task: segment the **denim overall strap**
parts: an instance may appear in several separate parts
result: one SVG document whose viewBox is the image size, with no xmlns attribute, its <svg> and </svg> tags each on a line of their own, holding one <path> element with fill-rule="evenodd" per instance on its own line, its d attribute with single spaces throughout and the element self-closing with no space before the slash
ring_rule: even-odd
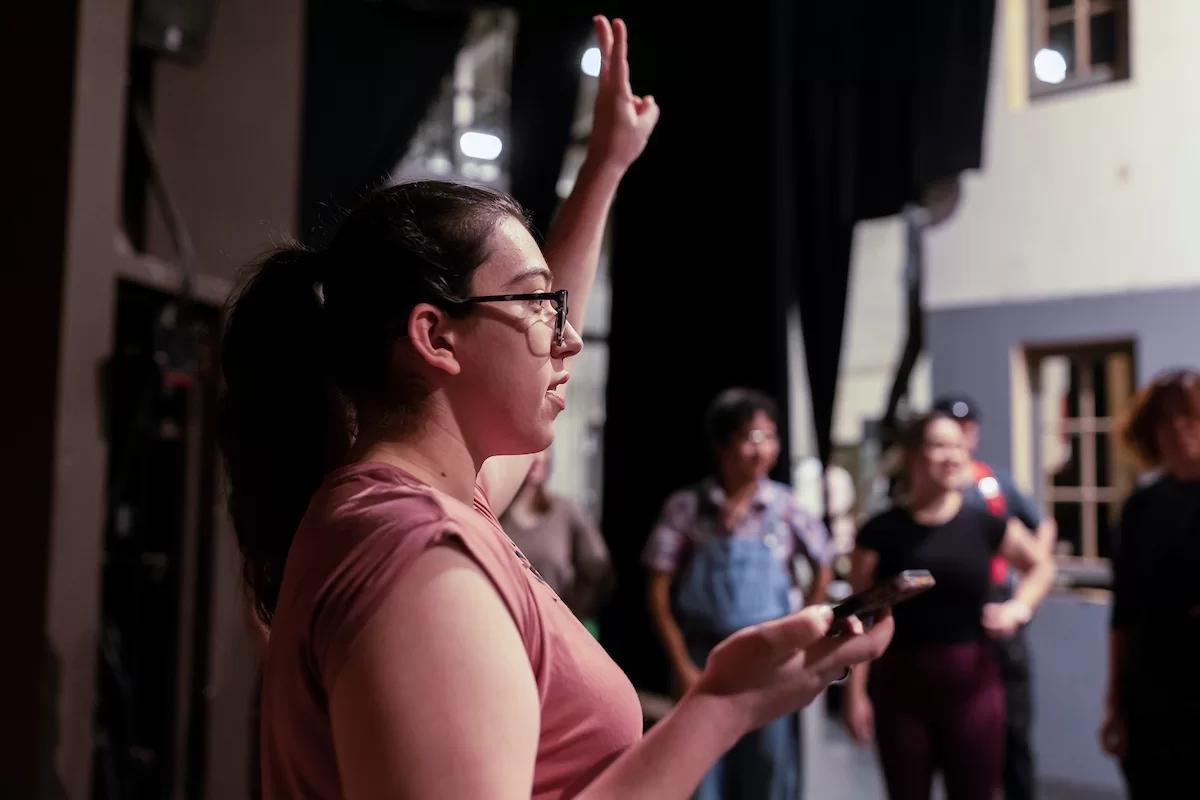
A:
<svg viewBox="0 0 1200 800">
<path fill-rule="evenodd" d="M 684 571 L 676 601 L 681 626 L 686 636 L 713 643 L 742 628 L 784 616 L 791 611 L 790 597 L 791 579 L 789 571 L 775 554 L 782 521 L 776 507 L 769 505 L 760 523 L 762 527 L 757 538 L 746 538 L 730 535 L 715 537 L 699 548 Z"/>
</svg>

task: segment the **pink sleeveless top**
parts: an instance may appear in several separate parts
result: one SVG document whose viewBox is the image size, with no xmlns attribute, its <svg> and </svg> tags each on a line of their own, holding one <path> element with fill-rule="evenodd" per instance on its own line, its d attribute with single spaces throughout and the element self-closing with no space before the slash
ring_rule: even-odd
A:
<svg viewBox="0 0 1200 800">
<path fill-rule="evenodd" d="M 264 667 L 261 732 L 264 797 L 327 800 L 342 798 L 329 717 L 328 698 L 350 645 L 415 558 L 430 547 L 453 542 L 471 557 L 493 582 L 517 625 L 536 678 L 541 706 L 541 723 L 532 798 L 566 798 L 577 794 L 642 734 L 642 718 L 638 698 L 627 677 L 531 567 L 497 522 L 481 489 L 477 487 L 473 507 L 461 503 L 396 468 L 381 463 L 355 464 L 333 473 L 312 500 L 289 553 Z"/>
</svg>

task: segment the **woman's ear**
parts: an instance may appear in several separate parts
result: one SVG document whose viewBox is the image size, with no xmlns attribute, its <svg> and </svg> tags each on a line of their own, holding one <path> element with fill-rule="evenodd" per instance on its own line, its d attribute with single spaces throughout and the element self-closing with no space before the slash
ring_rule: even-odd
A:
<svg viewBox="0 0 1200 800">
<path fill-rule="evenodd" d="M 431 367 L 455 376 L 462 370 L 455 351 L 455 334 L 453 322 L 445 311 L 431 304 L 421 303 L 413 309 L 408 319 L 407 332 L 411 343 L 419 358 Z"/>
</svg>

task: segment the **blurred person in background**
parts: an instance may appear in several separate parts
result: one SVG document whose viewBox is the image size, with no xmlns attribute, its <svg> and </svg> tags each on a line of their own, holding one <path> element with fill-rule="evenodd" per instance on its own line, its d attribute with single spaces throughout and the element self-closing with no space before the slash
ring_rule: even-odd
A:
<svg viewBox="0 0 1200 800">
<path fill-rule="evenodd" d="M 984 510 L 1004 519 L 1015 518 L 1034 534 L 1040 546 L 1049 554 L 1053 555 L 1058 528 L 1052 518 L 1043 519 L 1034 501 L 1018 489 L 1009 474 L 975 458 L 980 432 L 980 411 L 977 403 L 963 393 L 939 397 L 932 408 L 957 420 L 962 430 L 968 455 L 962 487 L 964 505 Z M 1024 626 L 1011 637 L 997 643 L 1005 694 L 1005 733 L 1004 788 L 1006 800 L 1034 800 L 1036 777 L 1032 744 L 1033 699 L 1030 654 Z M 998 554 L 992 561 L 992 602 L 1003 603 L 1012 597 L 1014 577 L 1007 561 Z"/>
<path fill-rule="evenodd" d="M 801 509 L 791 488 L 767 477 L 779 458 L 776 403 L 759 392 L 737 387 L 723 392 L 712 402 L 707 415 L 708 438 L 717 462 L 716 475 L 674 493 L 667 500 L 642 556 L 649 571 L 648 600 L 650 612 L 671 666 L 679 695 L 698 685 L 712 649 L 738 629 L 786 616 L 804 603 L 823 603 L 831 575 L 832 544 L 823 522 Z M 695 796 L 699 800 L 795 800 L 799 791 L 799 739 L 795 716 L 782 718 L 743 738 L 706 776 Z M 797 598 L 796 559 L 807 560 L 812 577 L 807 598 Z"/>
<path fill-rule="evenodd" d="M 1100 735 L 1102 749 L 1120 760 L 1132 800 L 1192 796 L 1200 791 L 1200 373 L 1183 369 L 1158 376 L 1138 393 L 1122 425 L 1122 439 L 1145 467 L 1160 472 L 1156 481 L 1136 489 L 1123 506 L 1115 559 L 1108 664 L 1108 686 Z"/>
<path fill-rule="evenodd" d="M 914 420 L 900 436 L 901 468 L 894 507 L 872 518 L 858 534 L 849 581 L 856 593 L 909 569 L 927 569 L 937 581 L 935 588 L 895 607 L 895 643 L 875 665 L 855 669 L 847 686 L 843 709 L 849 732 L 859 744 L 875 738 L 890 800 L 929 800 L 934 773 L 940 770 L 949 800 L 992 800 L 1002 781 L 1005 734 L 1004 694 L 996 642 L 1011 638 L 1028 620 L 1054 581 L 1054 560 L 1020 522 L 968 505 L 959 486 L 969 452 L 958 420 L 936 410 Z M 1011 600 L 991 602 L 991 561 L 998 554 L 1022 573 Z"/>
<path fill-rule="evenodd" d="M 611 561 L 603 537 L 592 519 L 574 502 L 550 492 L 547 487 L 552 460 L 549 449 L 536 455 L 523 485 L 500 521 L 505 531 L 526 556 L 535 570 L 578 617 L 595 633 L 595 620 L 600 607 L 612 587 Z"/>
<path fill-rule="evenodd" d="M 602 59 L 587 157 L 541 251 L 516 201 L 492 190 L 441 181 L 409 182 L 370 190 L 346 216 L 325 249 L 283 245 L 262 259 L 232 304 L 222 344 L 223 393 L 218 434 L 229 482 L 229 506 L 257 612 L 270 629 L 264 669 L 261 736 L 264 797 L 331 800 L 391 797 L 612 800 L 637 796 L 682 800 L 741 735 L 807 705 L 826 685 L 885 650 L 893 629 L 890 617 L 838 639 L 827 638 L 833 612 L 822 606 L 740 632 L 715 649 L 694 688 L 644 739 L 638 695 L 619 667 L 532 569 L 496 520 L 521 488 L 533 458 L 552 443 L 570 360 L 583 347 L 579 334 L 613 197 L 621 177 L 643 150 L 659 115 L 654 99 L 631 93 L 625 25 L 595 17 Z"/>
</svg>

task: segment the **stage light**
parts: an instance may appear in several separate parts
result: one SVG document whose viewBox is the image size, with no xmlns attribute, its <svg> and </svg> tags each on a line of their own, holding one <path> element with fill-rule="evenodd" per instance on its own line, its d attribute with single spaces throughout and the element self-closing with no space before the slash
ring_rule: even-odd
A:
<svg viewBox="0 0 1200 800">
<path fill-rule="evenodd" d="M 602 59 L 599 47 L 591 47 L 584 52 L 581 62 L 581 69 L 587 76 L 596 77 L 600 74 Z"/>
<path fill-rule="evenodd" d="M 488 161 L 495 160 L 500 155 L 503 146 L 500 138 L 494 135 L 475 131 L 468 131 L 460 137 L 459 144 L 461 152 L 468 157 Z"/>
<path fill-rule="evenodd" d="M 1033 62 L 1035 77 L 1042 82 L 1052 84 L 1062 83 L 1067 78 L 1067 63 L 1063 54 L 1054 49 L 1044 48 L 1036 53 Z"/>
</svg>

